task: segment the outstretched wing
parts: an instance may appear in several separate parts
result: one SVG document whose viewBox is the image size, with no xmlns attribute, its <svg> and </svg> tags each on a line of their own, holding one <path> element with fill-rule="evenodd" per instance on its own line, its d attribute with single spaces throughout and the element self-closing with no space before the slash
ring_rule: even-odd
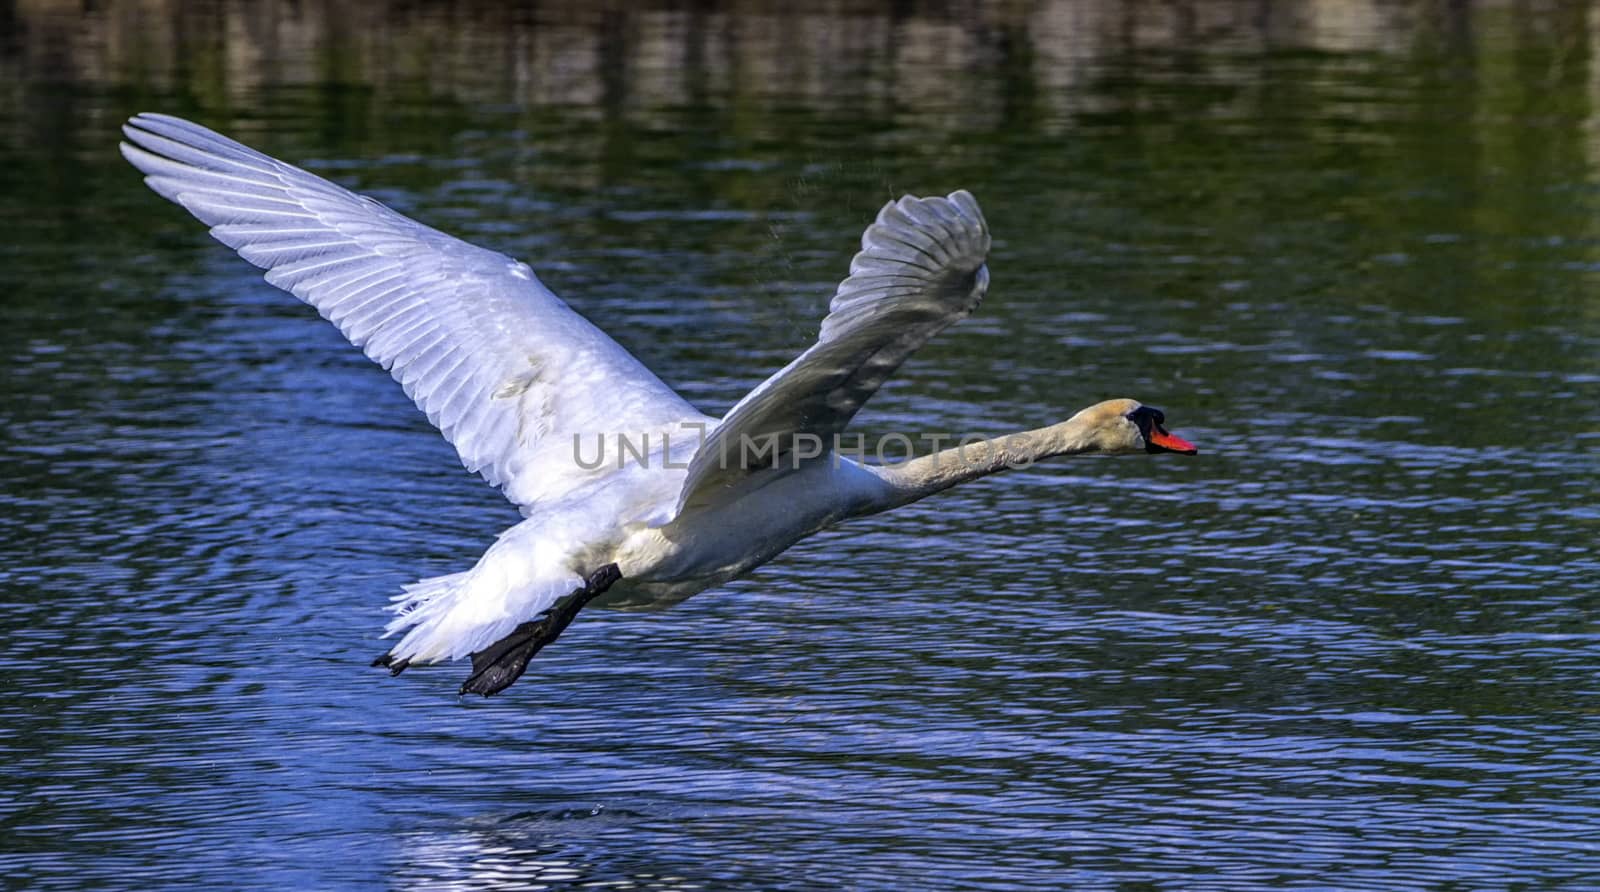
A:
<svg viewBox="0 0 1600 892">
<path fill-rule="evenodd" d="M 530 474 L 543 452 L 546 464 L 562 455 L 573 434 L 649 430 L 702 416 L 623 348 L 545 288 L 526 265 L 422 225 L 374 201 L 185 120 L 143 113 L 124 126 L 123 155 L 146 175 L 147 185 L 209 225 L 213 236 L 265 271 L 267 280 L 313 306 L 366 355 L 387 369 L 457 450 L 463 463 L 525 507 L 563 489 L 563 469 L 548 466 Z"/>
<path fill-rule="evenodd" d="M 831 303 L 816 344 L 744 397 L 711 432 L 690 465 L 678 509 L 708 499 L 750 472 L 783 460 L 791 451 L 820 443 L 825 450 L 865 402 L 908 357 L 944 328 L 969 314 L 980 303 L 989 282 L 985 262 L 991 238 L 976 200 L 964 190 L 945 197 L 919 198 L 907 196 L 886 205 L 862 236 L 862 247 Z"/>
</svg>

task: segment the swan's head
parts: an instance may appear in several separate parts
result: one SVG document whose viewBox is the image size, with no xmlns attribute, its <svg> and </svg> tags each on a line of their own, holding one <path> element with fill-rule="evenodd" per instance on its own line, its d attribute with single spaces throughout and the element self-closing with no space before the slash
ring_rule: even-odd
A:
<svg viewBox="0 0 1600 892">
<path fill-rule="evenodd" d="M 1097 404 L 1079 412 L 1069 423 L 1085 425 L 1089 430 L 1097 451 L 1108 453 L 1156 453 L 1171 452 L 1189 455 L 1197 454 L 1198 450 L 1194 445 L 1166 430 L 1164 412 L 1130 399 L 1114 399 Z"/>
</svg>

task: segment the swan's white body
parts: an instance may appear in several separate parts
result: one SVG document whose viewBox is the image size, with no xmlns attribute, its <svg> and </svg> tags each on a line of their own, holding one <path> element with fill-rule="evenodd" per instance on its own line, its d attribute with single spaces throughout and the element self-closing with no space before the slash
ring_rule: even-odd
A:
<svg viewBox="0 0 1600 892">
<path fill-rule="evenodd" d="M 831 442 L 888 375 L 933 335 L 977 306 L 987 286 L 988 230 L 976 203 L 967 193 L 889 203 L 862 237 L 862 248 L 831 304 L 816 345 L 751 392 L 720 421 L 694 409 L 639 361 L 546 289 L 526 265 L 430 229 L 370 200 L 179 118 L 143 114 L 129 121 L 122 150 L 152 188 L 209 224 L 213 235 L 265 270 L 267 280 L 307 301 L 393 376 L 456 448 L 465 465 L 499 487 L 527 518 L 504 532 L 470 570 L 408 585 L 387 632 L 404 635 L 389 653 L 401 664 L 453 659 L 478 652 L 580 588 L 596 569 L 614 563 L 622 578 L 595 603 L 616 607 L 662 607 L 744 574 L 809 535 L 847 517 L 881 511 L 1020 461 L 1081 452 L 1128 452 L 1148 448 L 1131 400 L 1103 402 L 1058 425 L 987 444 L 983 462 L 952 450 L 893 467 L 863 465 L 828 450 L 809 457 L 810 444 Z M 597 467 L 590 459 L 596 439 L 626 437 L 644 456 L 608 454 Z M 745 452 L 744 443 L 776 444 L 779 462 Z"/>
</svg>

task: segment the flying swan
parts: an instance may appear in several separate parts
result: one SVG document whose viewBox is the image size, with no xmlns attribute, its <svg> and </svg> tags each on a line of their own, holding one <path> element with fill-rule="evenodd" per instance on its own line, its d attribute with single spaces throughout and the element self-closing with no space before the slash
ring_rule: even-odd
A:
<svg viewBox="0 0 1600 892">
<path fill-rule="evenodd" d="M 1162 412 L 1126 398 L 1098 403 L 1055 425 L 892 464 L 856 462 L 834 448 L 853 415 L 906 359 L 941 330 L 972 312 L 987 291 L 990 236 L 979 206 L 969 192 L 889 202 L 867 231 L 812 346 L 749 393 L 720 420 L 698 411 L 612 339 L 548 290 L 525 264 L 426 227 L 378 203 L 181 118 L 141 113 L 125 124 L 121 150 L 155 192 L 189 210 L 217 239 L 266 272 L 265 280 L 309 304 L 394 377 L 457 451 L 464 465 L 500 489 L 525 518 L 501 534 L 470 570 L 416 581 L 396 597 L 385 635 L 401 637 L 376 663 L 397 674 L 410 665 L 471 657 L 473 668 L 460 693 L 494 694 L 517 681 L 536 652 L 560 635 L 584 605 L 664 606 L 741 576 L 804 538 L 844 519 L 888 510 L 997 471 L 1056 455 L 1197 452 L 1194 446 L 1165 430 Z M 625 435 L 628 460 L 592 461 L 598 438 Z"/>
</svg>

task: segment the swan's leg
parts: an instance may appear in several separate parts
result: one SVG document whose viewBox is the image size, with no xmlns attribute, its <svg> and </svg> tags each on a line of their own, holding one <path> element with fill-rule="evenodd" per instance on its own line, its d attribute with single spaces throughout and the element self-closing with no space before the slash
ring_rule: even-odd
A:
<svg viewBox="0 0 1600 892">
<path fill-rule="evenodd" d="M 559 636 L 587 603 L 610 588 L 622 576 L 616 564 L 608 564 L 588 577 L 584 586 L 555 604 L 541 618 L 521 624 L 510 634 L 472 656 L 472 673 L 460 690 L 460 694 L 477 693 L 487 697 L 513 684 L 525 671 L 528 661 L 541 649 Z"/>
</svg>

